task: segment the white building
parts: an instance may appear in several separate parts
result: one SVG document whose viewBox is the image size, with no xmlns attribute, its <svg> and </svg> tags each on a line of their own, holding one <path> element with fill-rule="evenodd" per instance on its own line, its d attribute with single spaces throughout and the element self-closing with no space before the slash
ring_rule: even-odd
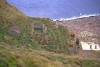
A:
<svg viewBox="0 0 100 67">
<path fill-rule="evenodd" d="M 100 48 L 99 44 L 96 44 L 92 42 L 80 42 L 82 47 L 82 50 L 96 50 L 94 51 L 99 50 L 100 50 Z"/>
</svg>

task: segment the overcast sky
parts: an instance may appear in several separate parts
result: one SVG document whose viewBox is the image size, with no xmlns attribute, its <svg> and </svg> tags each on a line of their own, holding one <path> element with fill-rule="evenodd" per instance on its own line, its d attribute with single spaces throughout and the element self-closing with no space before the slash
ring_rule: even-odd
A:
<svg viewBox="0 0 100 67">
<path fill-rule="evenodd" d="M 10 3 L 15 5 L 19 10 L 23 11 L 26 15 L 36 17 L 42 17 L 57 18 L 67 18 L 75 16 L 77 16 L 85 14 L 99 14 L 100 12 L 100 0 L 8 0 L 9 2 Z"/>
</svg>

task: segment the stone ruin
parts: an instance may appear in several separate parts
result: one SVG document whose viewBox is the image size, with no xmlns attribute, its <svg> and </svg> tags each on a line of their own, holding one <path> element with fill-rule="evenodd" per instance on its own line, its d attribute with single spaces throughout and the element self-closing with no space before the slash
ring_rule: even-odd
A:
<svg viewBox="0 0 100 67">
<path fill-rule="evenodd" d="M 36 31 L 40 31 L 45 33 L 47 31 L 47 27 L 43 24 L 32 24 L 32 32 Z"/>
<path fill-rule="evenodd" d="M 15 36 L 20 36 L 21 32 L 21 30 L 19 26 L 13 25 L 15 26 L 11 26 L 8 32 L 9 32 L 10 35 Z"/>
</svg>

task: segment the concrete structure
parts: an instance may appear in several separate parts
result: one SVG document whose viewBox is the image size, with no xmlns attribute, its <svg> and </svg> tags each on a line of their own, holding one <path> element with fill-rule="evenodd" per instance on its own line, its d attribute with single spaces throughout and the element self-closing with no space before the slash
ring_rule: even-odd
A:
<svg viewBox="0 0 100 67">
<path fill-rule="evenodd" d="M 92 42 L 80 42 L 82 47 L 82 50 L 96 50 L 94 51 L 100 50 L 100 48 L 99 44 L 96 44 Z"/>
</svg>

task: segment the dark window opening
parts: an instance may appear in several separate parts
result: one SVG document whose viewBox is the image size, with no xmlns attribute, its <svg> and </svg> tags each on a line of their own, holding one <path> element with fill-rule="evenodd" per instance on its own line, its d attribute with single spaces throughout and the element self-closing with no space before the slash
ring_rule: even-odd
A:
<svg viewBox="0 0 100 67">
<path fill-rule="evenodd" d="M 95 49 L 97 49 L 97 46 L 95 44 Z"/>
<path fill-rule="evenodd" d="M 90 49 L 92 49 L 92 45 L 90 45 Z"/>
</svg>

